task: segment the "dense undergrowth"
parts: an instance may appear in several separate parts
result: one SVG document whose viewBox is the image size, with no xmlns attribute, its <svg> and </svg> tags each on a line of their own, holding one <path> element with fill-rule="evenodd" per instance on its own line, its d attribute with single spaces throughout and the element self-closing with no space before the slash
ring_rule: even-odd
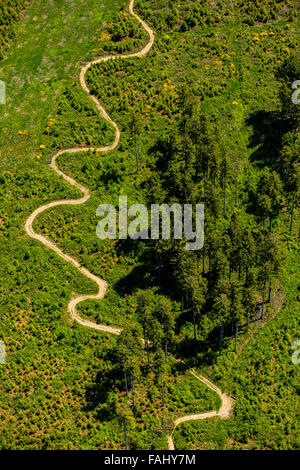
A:
<svg viewBox="0 0 300 470">
<path fill-rule="evenodd" d="M 14 37 L 15 33 L 16 26 L 21 17 L 24 10 L 28 4 L 28 0 L 1 0 L 0 5 L 0 60 L 4 57 L 7 50 L 9 46 L 10 40 Z"/>
<path fill-rule="evenodd" d="M 295 70 L 286 70 L 297 44 L 294 2 L 271 1 L 242 3 L 213 2 L 208 10 L 204 2 L 136 1 L 136 10 L 156 31 L 155 45 L 146 58 L 108 61 L 94 66 L 87 75 L 88 85 L 120 127 L 122 135 L 118 150 L 102 156 L 92 153 L 60 156 L 58 166 L 91 190 L 91 198 L 84 206 L 56 208 L 41 215 L 34 226 L 90 270 L 110 282 L 107 294 L 102 302 L 87 301 L 79 307 L 81 315 L 101 323 L 120 325 L 152 341 L 148 368 L 146 350 L 141 356 L 129 333 L 119 340 L 69 323 L 65 310 L 72 292 L 95 292 L 96 287 L 48 250 L 26 237 L 22 229 L 26 216 L 45 201 L 76 197 L 80 194 L 56 177 L 46 165 L 54 149 L 110 143 L 114 135 L 111 127 L 100 118 L 72 75 L 68 82 L 46 81 L 50 97 L 40 119 L 27 130 L 26 114 L 14 117 L 14 136 L 8 133 L 3 114 L 1 129 L 9 139 L 1 148 L 3 174 L 0 178 L 1 211 L 1 335 L 8 347 L 8 364 L 1 368 L 1 448 L 75 448 L 86 449 L 123 448 L 123 421 L 127 423 L 130 448 L 166 448 L 165 434 L 171 431 L 173 417 L 219 408 L 218 397 L 170 360 L 166 366 L 161 352 L 167 348 L 209 374 L 237 399 L 233 418 L 227 421 L 216 419 L 180 425 L 174 432 L 175 448 L 248 448 L 279 449 L 296 448 L 296 422 L 297 366 L 290 362 L 291 344 L 297 337 L 297 265 L 298 242 L 297 191 L 291 169 L 297 166 L 295 120 L 296 108 L 288 105 Z M 100 240 L 96 236 L 96 207 L 101 203 L 118 204 L 118 196 L 127 194 L 130 202 L 204 202 L 207 213 L 206 243 L 199 256 L 187 256 L 182 244 Z M 146 40 L 146 34 L 126 12 L 127 2 L 121 1 L 119 11 L 112 7 L 99 31 L 95 30 L 85 57 L 138 50 Z M 267 319 L 282 309 L 279 299 L 286 297 L 281 313 L 255 333 L 257 321 L 263 313 Z M 125 393 L 124 371 L 130 389 L 134 383 L 134 395 Z M 248 321 L 251 338 L 243 350 Z M 289 233 L 292 207 L 294 211 L 293 230 Z M 134 365 L 125 364 L 134 352 Z M 219 357 L 219 334 L 224 352 Z M 136 173 L 136 151 L 140 169 Z M 237 333 L 237 354 L 234 338 Z"/>
<path fill-rule="evenodd" d="M 210 373 L 212 378 L 232 393 L 236 400 L 234 415 L 229 421 L 222 421 L 217 419 L 188 424 L 177 428 L 174 433 L 174 441 L 177 448 L 196 449 L 253 449 L 260 450 L 299 449 L 299 423 L 298 419 L 299 409 L 298 397 L 299 393 L 299 368 L 292 360 L 293 350 L 290 346 L 300 335 L 299 320 L 299 287 L 297 265 L 298 254 L 291 250 L 285 272 L 281 274 L 285 295 L 284 307 L 280 313 L 254 334 L 247 337 L 247 342 L 237 356 L 234 352 L 234 347 L 231 343 L 221 357 L 219 357 Z"/>
</svg>

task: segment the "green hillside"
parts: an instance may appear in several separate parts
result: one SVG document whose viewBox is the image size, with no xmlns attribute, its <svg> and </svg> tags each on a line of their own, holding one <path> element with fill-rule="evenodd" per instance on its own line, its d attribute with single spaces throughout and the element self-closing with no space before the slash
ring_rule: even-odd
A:
<svg viewBox="0 0 300 470">
<path fill-rule="evenodd" d="M 293 343 L 300 339 L 299 316 L 299 196 L 300 192 L 299 131 L 299 105 L 292 103 L 293 83 L 300 78 L 297 2 L 268 0 L 260 2 L 135 0 L 134 11 L 155 31 L 154 45 L 145 56 L 139 54 L 150 39 L 139 21 L 130 14 L 127 1 L 53 0 L 33 0 L 29 2 L 0 0 L 0 80 L 6 82 L 7 105 L 0 105 L 0 339 L 6 344 L 6 364 L 0 364 L 0 449 L 125 449 L 124 422 L 130 449 L 168 449 L 167 437 L 172 433 L 175 449 L 246 449 L 282 450 L 299 448 L 299 365 L 292 361 Z M 108 203 L 118 207 L 120 196 L 128 196 L 128 204 L 205 204 L 204 248 L 188 252 L 184 240 L 100 240 L 96 234 L 98 205 Z M 90 190 L 90 197 L 84 204 L 54 206 L 34 219 L 33 228 L 109 285 L 103 300 L 88 299 L 76 306 L 82 320 L 124 329 L 119 336 L 83 326 L 69 316 L 68 304 L 75 295 L 96 294 L 97 285 L 43 244 L 29 237 L 24 228 L 27 219 L 36 208 L 54 201 L 82 198 L 81 192 L 55 173 L 49 164 L 56 151 L 76 147 L 78 151 L 57 156 L 57 168 Z M 216 417 L 173 425 L 179 417 L 218 410 L 222 404 L 219 395 L 190 373 L 191 368 L 203 375 L 235 401 L 229 420 Z M 100 116 L 91 97 L 97 98 L 121 132 L 120 142 L 114 151 L 79 151 L 87 147 L 104 147 L 116 138 L 113 125 Z M 90 96 L 80 87 L 79 76 L 82 65 L 108 54 L 138 54 L 123 60 L 115 58 L 92 64 L 85 76 Z"/>
</svg>

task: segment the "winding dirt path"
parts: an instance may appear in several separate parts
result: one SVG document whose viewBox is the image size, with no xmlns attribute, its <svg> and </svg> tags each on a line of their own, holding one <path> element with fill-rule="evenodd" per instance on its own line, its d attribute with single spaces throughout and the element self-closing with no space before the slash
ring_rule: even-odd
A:
<svg viewBox="0 0 300 470">
<path fill-rule="evenodd" d="M 206 412 L 199 414 L 190 415 L 186 415 L 175 420 L 174 423 L 174 429 L 180 424 L 184 422 L 198 420 L 203 420 L 209 418 L 215 417 L 219 417 L 223 419 L 229 418 L 234 405 L 234 400 L 221 391 L 218 387 L 211 382 L 205 377 L 196 373 L 194 370 L 188 371 L 197 379 L 203 383 L 209 388 L 219 395 L 221 402 L 221 406 L 219 410 L 214 410 Z M 167 438 L 169 450 L 175 450 L 173 439 L 171 434 Z"/>
<path fill-rule="evenodd" d="M 110 145 L 102 147 L 78 147 L 61 150 L 54 154 L 51 160 L 50 166 L 56 173 L 73 186 L 79 189 L 84 194 L 82 198 L 73 200 L 73 199 L 54 201 L 38 208 L 27 218 L 25 225 L 25 230 L 30 237 L 37 240 L 56 253 L 67 262 L 71 264 L 80 271 L 83 275 L 96 283 L 98 287 L 98 294 L 93 294 L 79 295 L 70 300 L 68 307 L 68 311 L 71 318 L 83 326 L 117 335 L 121 333 L 123 329 L 103 324 L 97 324 L 91 321 L 82 319 L 76 309 L 76 306 L 83 301 L 90 299 L 103 299 L 107 288 L 107 284 L 104 280 L 93 274 L 87 269 L 81 266 L 77 260 L 65 253 L 51 241 L 44 236 L 33 231 L 33 223 L 37 216 L 47 210 L 54 207 L 64 205 L 79 205 L 84 203 L 89 199 L 90 195 L 89 190 L 72 178 L 61 171 L 56 164 L 56 160 L 60 155 L 65 154 L 84 152 L 91 150 L 101 153 L 113 150 L 118 146 L 121 134 L 118 126 L 111 118 L 95 96 L 90 94 L 90 90 L 87 86 L 85 78 L 86 73 L 92 65 L 112 59 L 125 59 L 135 57 L 145 56 L 150 50 L 154 42 L 154 32 L 133 10 L 134 4 L 134 0 L 130 0 L 129 5 L 129 11 L 137 20 L 149 35 L 149 40 L 146 46 L 140 51 L 135 53 L 120 55 L 110 55 L 102 57 L 88 63 L 82 67 L 79 78 L 81 86 L 95 104 L 100 116 L 110 123 L 115 128 L 115 139 Z M 227 418 L 230 414 L 233 404 L 233 400 L 226 395 L 206 378 L 197 374 L 192 370 L 189 372 L 197 379 L 205 384 L 219 395 L 222 401 L 222 405 L 219 411 L 213 411 L 200 414 L 188 415 L 177 419 L 174 423 L 174 427 L 183 422 L 194 420 L 199 420 L 217 416 L 223 418 Z M 167 436 L 169 450 L 174 450 L 174 445 L 172 436 Z"/>
<path fill-rule="evenodd" d="M 56 166 L 56 158 L 63 154 L 85 152 L 91 150 L 101 153 L 113 150 L 118 146 L 121 134 L 118 126 L 111 118 L 95 96 L 91 95 L 86 83 L 85 76 L 89 68 L 94 64 L 118 58 L 125 59 L 135 57 L 145 56 L 152 47 L 154 40 L 154 31 L 133 11 L 134 0 L 130 0 L 129 5 L 129 11 L 138 21 L 149 35 L 149 40 L 146 46 L 142 50 L 132 54 L 116 55 L 110 55 L 102 57 L 90 62 L 83 66 L 80 72 L 80 85 L 90 98 L 95 104 L 100 116 L 110 123 L 115 128 L 115 139 L 110 145 L 102 147 L 77 147 L 58 151 L 51 159 L 50 167 L 60 176 L 69 183 L 79 189 L 83 194 L 82 198 L 74 200 L 71 199 L 51 202 L 36 209 L 27 219 L 25 225 L 25 230 L 30 237 L 36 239 L 55 252 L 63 259 L 71 264 L 80 271 L 83 275 L 96 283 L 98 287 L 98 293 L 93 295 L 80 295 L 72 299 L 68 305 L 68 311 L 71 318 L 86 327 L 118 335 L 122 330 L 119 328 L 105 325 L 82 319 L 75 308 L 80 302 L 90 299 L 103 299 L 107 288 L 107 283 L 102 279 L 93 274 L 87 269 L 80 266 L 79 262 L 72 257 L 62 252 L 62 250 L 44 236 L 34 232 L 33 227 L 34 221 L 38 215 L 51 208 L 62 205 L 77 205 L 85 203 L 90 197 L 89 190 L 64 173 Z"/>
</svg>

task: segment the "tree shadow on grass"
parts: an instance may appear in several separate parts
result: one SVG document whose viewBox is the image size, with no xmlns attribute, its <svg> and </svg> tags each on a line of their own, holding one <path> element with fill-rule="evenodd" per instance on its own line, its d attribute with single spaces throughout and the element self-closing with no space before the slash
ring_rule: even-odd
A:
<svg viewBox="0 0 300 470">
<path fill-rule="evenodd" d="M 283 119 L 279 112 L 273 111 L 267 111 L 261 110 L 251 115 L 246 122 L 247 125 L 252 127 L 253 133 L 250 139 L 249 148 L 251 149 L 255 149 L 251 155 L 250 160 L 252 163 L 256 163 L 260 168 L 267 166 L 274 170 L 278 171 L 279 167 L 278 162 L 279 153 L 281 146 L 282 138 L 287 129 L 287 124 Z"/>
<path fill-rule="evenodd" d="M 202 366 L 206 366 L 210 365 L 214 363 L 219 353 L 218 332 L 214 330 L 204 339 L 199 339 L 198 338 L 196 342 L 193 337 L 186 337 L 176 345 L 176 356 L 183 358 L 188 368 Z"/>
<path fill-rule="evenodd" d="M 125 240 L 119 240 L 116 246 L 116 251 L 118 256 L 126 256 L 133 257 L 135 265 L 129 273 L 117 282 L 114 286 L 115 290 L 122 296 L 131 294 L 138 289 L 146 289 L 152 286 L 159 286 L 162 290 L 164 287 L 163 279 L 159 280 L 160 275 L 157 260 L 154 259 L 151 249 L 151 240 L 145 240 L 139 239 L 137 240 L 127 239 Z"/>
<path fill-rule="evenodd" d="M 105 421 L 110 420 L 114 418 L 116 413 L 116 406 L 114 398 L 115 393 L 121 385 L 120 378 L 120 371 L 116 366 L 109 369 L 107 368 L 98 372 L 93 384 L 86 388 L 85 393 L 86 404 L 84 407 L 84 411 L 91 411 L 96 410 L 96 416 L 98 420 Z"/>
<path fill-rule="evenodd" d="M 148 286 L 145 278 L 146 272 L 144 265 L 138 265 L 131 270 L 130 273 L 120 279 L 114 286 L 115 291 L 121 296 L 130 295 L 137 289 L 144 289 Z"/>
</svg>

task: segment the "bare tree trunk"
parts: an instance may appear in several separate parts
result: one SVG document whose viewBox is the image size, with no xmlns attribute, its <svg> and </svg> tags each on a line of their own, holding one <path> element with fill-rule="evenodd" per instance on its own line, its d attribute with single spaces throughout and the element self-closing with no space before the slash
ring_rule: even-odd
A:
<svg viewBox="0 0 300 470">
<path fill-rule="evenodd" d="M 238 185 L 238 176 L 237 174 L 235 185 L 235 196 L 234 205 L 236 208 L 237 203 L 237 199 Z"/>
<path fill-rule="evenodd" d="M 197 251 L 196 257 L 197 263 L 197 273 L 199 273 L 199 269 L 200 257 L 200 251 Z"/>
<path fill-rule="evenodd" d="M 266 281 L 266 280 L 264 281 L 263 294 L 262 310 L 261 313 L 261 320 L 263 320 L 264 316 L 264 311 L 265 297 Z"/>
<path fill-rule="evenodd" d="M 271 300 L 271 280 L 269 284 L 268 294 L 268 298 L 267 302 L 270 302 Z"/>
<path fill-rule="evenodd" d="M 167 346 L 167 339 L 165 339 L 164 348 L 165 356 L 165 360 L 167 364 L 168 353 Z"/>
<path fill-rule="evenodd" d="M 126 394 L 128 397 L 128 387 L 127 376 L 126 372 L 125 363 L 124 364 L 124 372 L 125 386 Z"/>
<path fill-rule="evenodd" d="M 197 341 L 196 323 L 195 310 L 193 306 L 193 319 L 194 335 L 194 341 Z"/>
<path fill-rule="evenodd" d="M 162 404 L 163 408 L 165 404 L 164 389 L 164 378 L 163 373 L 161 373 L 162 389 Z"/>
<path fill-rule="evenodd" d="M 132 402 L 133 410 L 135 410 L 135 402 L 134 387 L 134 383 L 132 379 Z"/>
<path fill-rule="evenodd" d="M 125 444 L 125 449 L 128 450 L 128 444 L 127 431 L 127 427 L 125 419 L 124 422 L 124 428 Z"/>
<path fill-rule="evenodd" d="M 220 327 L 220 351 L 219 353 L 221 356 L 222 352 L 223 345 L 224 329 L 224 322 L 223 319 Z"/>
<path fill-rule="evenodd" d="M 238 323 L 236 323 L 235 330 L 235 353 L 237 349 L 237 341 L 238 327 Z"/>
<path fill-rule="evenodd" d="M 148 363 L 147 364 L 149 368 L 150 366 L 150 354 L 149 347 L 149 343 L 148 339 L 145 338 L 146 347 L 147 353 L 147 359 Z"/>
<path fill-rule="evenodd" d="M 290 227 L 290 232 L 292 232 L 293 228 L 293 223 L 294 213 L 295 197 L 294 195 L 293 197 L 292 208 L 291 212 Z"/>
<path fill-rule="evenodd" d="M 137 169 L 137 173 L 139 170 L 139 160 L 138 156 L 137 141 L 135 137 L 135 145 L 136 159 Z"/>
</svg>

